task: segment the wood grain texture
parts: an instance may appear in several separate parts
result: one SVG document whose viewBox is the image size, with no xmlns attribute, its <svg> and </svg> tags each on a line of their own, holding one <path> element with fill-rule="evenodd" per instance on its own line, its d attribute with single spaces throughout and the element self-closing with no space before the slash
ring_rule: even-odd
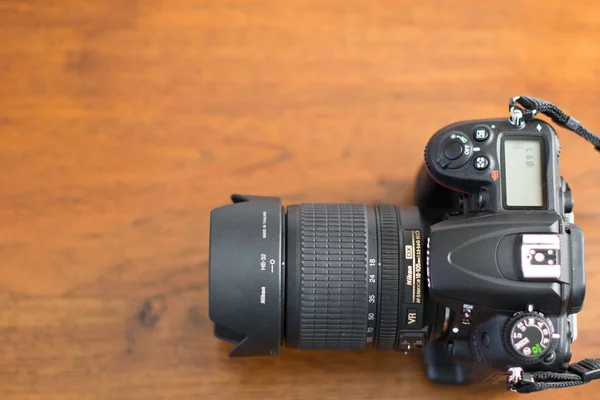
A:
<svg viewBox="0 0 600 400">
<path fill-rule="evenodd" d="M 555 101 L 591 127 L 600 130 L 598 83 L 600 79 L 600 9 L 585 0 L 511 3 L 423 1 L 417 3 L 377 1 L 268 1 L 212 0 L 60 2 L 38 1 L 2 1 L 0 14 L 0 398 L 60 400 L 175 399 L 443 399 L 509 398 L 501 389 L 435 386 L 425 381 L 418 357 L 373 351 L 354 353 L 283 351 L 279 358 L 227 359 L 228 346 L 213 338 L 207 310 L 208 211 L 227 202 L 231 192 L 281 196 L 286 204 L 306 201 L 407 203 L 426 141 L 435 130 L 455 120 L 505 115 L 508 97 L 525 93 Z M 561 132 L 563 147 L 562 169 L 575 194 L 577 219 L 586 233 L 588 291 L 585 310 L 580 314 L 580 338 L 574 347 L 574 359 L 600 354 L 600 210 L 600 162 L 590 145 L 573 135 Z M 551 398 L 598 397 L 598 385 L 551 393 Z"/>
</svg>

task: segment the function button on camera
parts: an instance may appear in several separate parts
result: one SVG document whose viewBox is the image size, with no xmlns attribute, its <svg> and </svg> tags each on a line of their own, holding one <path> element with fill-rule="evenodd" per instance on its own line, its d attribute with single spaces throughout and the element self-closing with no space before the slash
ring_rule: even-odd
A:
<svg viewBox="0 0 600 400">
<path fill-rule="evenodd" d="M 450 160 L 455 160 L 459 158 L 463 153 L 464 149 L 462 144 L 459 141 L 453 140 L 444 145 L 443 152 L 444 156 Z"/>
<path fill-rule="evenodd" d="M 567 184 L 566 186 L 566 190 L 562 193 L 563 195 L 564 212 L 567 214 L 573 212 L 574 202 L 571 190 Z"/>
<path fill-rule="evenodd" d="M 485 188 L 480 188 L 480 189 L 477 195 L 477 207 L 480 209 L 484 209 L 486 206 L 489 200 L 489 193 L 487 189 Z"/>
<path fill-rule="evenodd" d="M 489 334 L 486 332 L 484 332 L 481 337 L 481 341 L 483 345 L 487 348 L 489 348 L 491 343 L 491 340 Z"/>
<path fill-rule="evenodd" d="M 464 325 L 471 325 L 471 320 L 473 308 L 473 306 L 469 304 L 464 304 L 462 309 L 461 312 L 461 318 L 462 316 L 461 323 Z"/>
<path fill-rule="evenodd" d="M 467 304 L 463 304 L 462 311 L 461 309 L 461 314 L 462 320 L 461 318 L 461 323 L 466 326 L 471 325 L 471 320 L 473 308 L 473 305 Z"/>
<path fill-rule="evenodd" d="M 474 166 L 477 170 L 483 170 L 487 169 L 490 163 L 489 159 L 485 156 L 477 156 L 473 162 Z"/>
<path fill-rule="evenodd" d="M 548 363 L 549 364 L 555 361 L 556 357 L 556 353 L 553 351 L 546 356 L 543 361 L 544 363 Z"/>
<path fill-rule="evenodd" d="M 481 142 L 487 140 L 490 136 L 490 131 L 487 127 L 483 126 L 479 126 L 473 129 L 473 138 L 477 141 Z"/>
</svg>

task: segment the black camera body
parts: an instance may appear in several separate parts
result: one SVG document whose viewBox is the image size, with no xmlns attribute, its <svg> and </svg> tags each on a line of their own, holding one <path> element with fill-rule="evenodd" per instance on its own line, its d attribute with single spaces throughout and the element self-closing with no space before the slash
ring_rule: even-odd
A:
<svg viewBox="0 0 600 400">
<path fill-rule="evenodd" d="M 417 201 L 421 209 L 432 218 L 426 252 L 428 298 L 447 308 L 446 333 L 428 344 L 425 360 L 428 378 L 435 381 L 459 383 L 505 378 L 504 372 L 512 366 L 536 370 L 558 371 L 567 369 L 571 356 L 571 344 L 577 336 L 576 313 L 581 310 L 585 294 L 584 251 L 583 232 L 573 221 L 573 199 L 569 188 L 559 171 L 560 143 L 554 129 L 543 121 L 534 119 L 516 126 L 505 119 L 458 122 L 441 129 L 430 140 L 425 151 L 425 165 L 417 185 Z"/>
<path fill-rule="evenodd" d="M 506 118 L 458 122 L 445 127 L 434 134 L 426 146 L 424 166 L 420 170 L 416 186 L 416 206 L 306 203 L 284 207 L 278 197 L 232 195 L 232 204 L 212 210 L 209 273 L 209 315 L 215 325 L 215 337 L 235 344 L 229 356 L 277 355 L 282 345 L 304 349 L 362 350 L 369 347 L 404 352 L 423 352 L 427 378 L 440 383 L 495 382 L 513 372 L 512 383 L 523 381 L 523 370 L 565 372 L 569 367 L 572 343 L 577 339 L 577 314 L 582 308 L 585 295 L 584 248 L 583 231 L 574 223 L 572 194 L 559 169 L 560 143 L 553 127 L 541 120 L 531 118 L 526 123 L 517 112 Z"/>
</svg>

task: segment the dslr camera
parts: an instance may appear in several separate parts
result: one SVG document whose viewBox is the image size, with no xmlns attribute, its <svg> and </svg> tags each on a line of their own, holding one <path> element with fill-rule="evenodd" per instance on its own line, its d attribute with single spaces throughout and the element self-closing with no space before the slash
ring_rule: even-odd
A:
<svg viewBox="0 0 600 400">
<path fill-rule="evenodd" d="M 510 389 L 526 392 L 553 387 L 573 386 L 598 377 L 600 364 L 590 360 L 569 366 L 572 344 L 577 338 L 577 314 L 582 308 L 585 295 L 584 234 L 574 222 L 572 192 L 560 172 L 560 143 L 554 127 L 535 116 L 549 109 L 545 101 L 524 97 L 512 99 L 510 117 L 456 122 L 434 133 L 425 148 L 423 165 L 416 179 L 415 206 L 305 203 L 283 207 L 280 198 L 233 194 L 233 204 L 214 209 L 211 214 L 209 276 L 209 312 L 217 338 L 234 343 L 231 357 L 277 355 L 281 345 L 303 349 L 362 350 L 369 347 L 423 355 L 426 376 L 433 382 L 454 384 L 508 382 Z M 552 115 L 554 121 L 577 132 L 576 121 Z"/>
</svg>

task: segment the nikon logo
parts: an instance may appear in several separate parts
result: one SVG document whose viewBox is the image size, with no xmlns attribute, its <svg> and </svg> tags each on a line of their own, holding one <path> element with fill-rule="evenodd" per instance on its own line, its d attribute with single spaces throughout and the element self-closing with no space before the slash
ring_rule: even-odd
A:
<svg viewBox="0 0 600 400">
<path fill-rule="evenodd" d="M 264 286 L 261 287 L 260 304 L 266 304 L 266 287 Z"/>
<path fill-rule="evenodd" d="M 412 259 L 413 257 L 413 246 L 411 245 L 406 245 L 405 248 L 405 258 L 408 259 Z"/>
</svg>

